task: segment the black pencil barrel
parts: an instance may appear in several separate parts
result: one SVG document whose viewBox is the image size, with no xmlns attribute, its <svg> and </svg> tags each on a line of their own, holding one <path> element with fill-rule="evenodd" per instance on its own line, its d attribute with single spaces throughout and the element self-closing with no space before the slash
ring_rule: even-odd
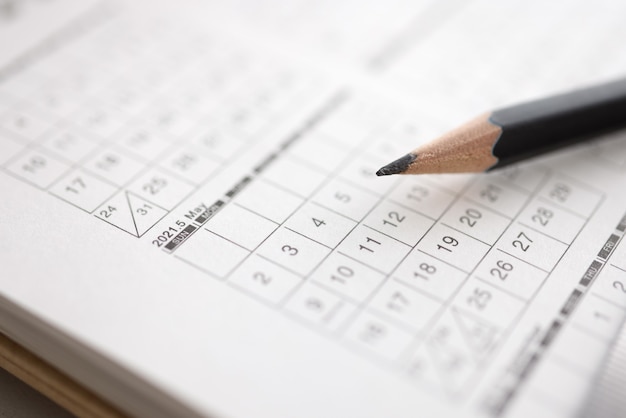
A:
<svg viewBox="0 0 626 418">
<path fill-rule="evenodd" d="M 493 153 L 498 159 L 498 163 L 490 169 L 497 168 L 586 139 L 590 136 L 615 130 L 626 125 L 626 78 L 601 85 L 494 111 L 488 121 L 502 128 L 502 133 L 493 149 Z"/>
</svg>

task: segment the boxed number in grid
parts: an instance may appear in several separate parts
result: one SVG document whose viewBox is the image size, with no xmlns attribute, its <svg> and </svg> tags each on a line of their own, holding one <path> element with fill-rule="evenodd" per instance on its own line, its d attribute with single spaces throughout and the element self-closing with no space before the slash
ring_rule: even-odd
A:
<svg viewBox="0 0 626 418">
<path fill-rule="evenodd" d="M 434 223 L 433 220 L 418 213 L 410 210 L 400 205 L 387 201 L 383 201 L 372 210 L 363 221 L 363 224 L 398 240 L 410 246 L 414 246 L 423 236 Z"/>
<path fill-rule="evenodd" d="M 497 249 L 492 249 L 481 262 L 473 273 L 482 280 L 489 283 L 498 288 L 509 292 L 512 294 L 527 300 L 531 299 L 534 294 L 544 281 L 548 274 L 544 271 Z"/>
<path fill-rule="evenodd" d="M 463 282 L 466 277 L 466 273 L 455 267 L 437 259 L 417 249 L 413 249 L 394 272 L 393 276 L 403 283 L 423 292 L 442 301 L 447 301 L 450 297 Z"/>
<path fill-rule="evenodd" d="M 522 300 L 492 286 L 474 277 L 466 281 L 454 299 L 453 306 L 462 312 L 472 317 L 477 318 L 486 323 L 491 324 L 501 329 L 505 329 L 509 327 L 524 308 L 525 304 Z"/>
<path fill-rule="evenodd" d="M 53 129 L 41 143 L 42 147 L 69 162 L 77 164 L 96 149 L 98 145 L 88 134 L 77 129 L 64 127 L 59 129 Z"/>
<path fill-rule="evenodd" d="M 475 182 L 464 194 L 465 197 L 496 212 L 502 216 L 513 219 L 523 207 L 529 196 L 528 192 L 512 186 L 503 181 L 499 181 L 495 176 L 490 175 Z"/>
<path fill-rule="evenodd" d="M 510 255 L 548 272 L 555 266 L 567 249 L 567 245 L 536 231 L 524 226 L 519 223 L 514 223 L 501 237 L 496 244 L 495 247 Z"/>
<path fill-rule="evenodd" d="M 303 319 L 327 331 L 334 332 L 338 330 L 349 318 L 354 312 L 357 306 L 335 294 L 311 282 L 301 286 L 289 300 L 285 306 L 285 309 Z"/>
<path fill-rule="evenodd" d="M 71 116 L 71 120 L 78 125 L 91 133 L 101 139 L 107 139 L 111 138 L 113 134 L 119 131 L 129 120 L 128 116 L 117 110 L 111 106 L 104 105 L 96 102 L 89 102 L 83 107 Z"/>
<path fill-rule="evenodd" d="M 44 116 L 37 112 L 32 108 L 21 106 L 17 107 L 6 112 L 0 116 L 0 128 L 27 142 L 34 141 L 40 138 L 44 133 L 52 128 L 53 124 Z"/>
<path fill-rule="evenodd" d="M 179 146 L 161 160 L 160 165 L 161 166 L 185 180 L 196 185 L 202 184 L 209 176 L 217 170 L 220 164 L 200 153 L 197 149 L 190 147 Z"/>
<path fill-rule="evenodd" d="M 554 176 L 543 186 L 538 195 L 546 199 L 552 203 L 572 212 L 580 215 L 584 217 L 589 217 L 600 201 L 601 197 L 601 193 L 584 185 L 579 183 L 575 180 L 560 176 Z"/>
<path fill-rule="evenodd" d="M 94 215 L 99 218 L 135 236 L 140 237 L 152 227 L 167 214 L 167 211 L 127 191 L 121 191 L 107 201 L 95 210 Z"/>
<path fill-rule="evenodd" d="M 614 337 L 622 325 L 624 316 L 624 308 L 606 300 L 592 293 L 591 295 L 587 296 L 585 302 L 576 307 L 571 317 L 571 321 L 577 327 L 599 338 L 609 340 Z"/>
<path fill-rule="evenodd" d="M 510 219 L 496 213 L 480 205 L 478 205 L 466 199 L 461 198 L 453 204 L 440 220 L 441 223 L 461 232 L 489 245 L 493 245 L 495 242 L 510 224 Z"/>
<path fill-rule="evenodd" d="M 81 169 L 76 169 L 65 175 L 50 188 L 50 192 L 62 199 L 90 213 L 97 207 L 113 195 L 116 190 L 114 186 L 101 180 Z"/>
<path fill-rule="evenodd" d="M 400 282 L 389 278 L 376 294 L 368 305 L 369 308 L 375 310 L 382 315 L 392 320 L 405 327 L 412 332 L 420 332 L 432 320 L 434 316 L 443 306 L 440 302 L 423 294 Z"/>
<path fill-rule="evenodd" d="M 599 276 L 593 281 L 593 293 L 626 309 L 626 270 L 612 264 L 604 266 Z M 614 254 L 613 258 L 618 259 Z"/>
<path fill-rule="evenodd" d="M 410 251 L 411 247 L 395 239 L 381 233 L 369 227 L 363 225 L 359 225 L 345 238 L 337 248 L 337 251 L 377 270 L 387 274 L 391 272 Z"/>
<path fill-rule="evenodd" d="M 300 283 L 302 278 L 292 272 L 256 255 L 252 255 L 239 266 L 229 277 L 229 282 L 246 291 L 272 304 L 277 304 L 284 300 Z"/>
<path fill-rule="evenodd" d="M 28 182 L 40 188 L 45 189 L 53 183 L 53 182 L 70 169 L 69 165 L 41 151 L 35 150 L 26 150 L 6 166 L 9 171 L 23 180 Z"/>
<path fill-rule="evenodd" d="M 344 255 L 334 252 L 327 257 L 323 262 L 310 276 L 310 280 L 330 290 L 347 298 L 356 303 L 362 303 L 382 284 L 385 278 L 383 274 L 372 269 Z"/>
<path fill-rule="evenodd" d="M 313 196 L 312 200 L 317 203 L 329 209 L 356 221 L 360 221 L 377 202 L 379 198 L 371 192 L 359 188 L 339 179 L 335 179 L 325 185 Z"/>
<path fill-rule="evenodd" d="M 329 253 L 330 249 L 306 237 L 282 227 L 278 229 L 261 244 L 257 250 L 258 254 L 300 275 L 305 276 L 309 274 Z"/>
<path fill-rule="evenodd" d="M 142 174 L 128 186 L 128 190 L 133 192 L 144 199 L 164 208 L 170 210 L 180 203 L 193 189 L 192 185 L 173 176 L 161 169 L 154 168 L 148 170 Z"/>
<path fill-rule="evenodd" d="M 98 151 L 89 157 L 82 165 L 85 169 L 105 180 L 116 185 L 121 186 L 132 180 L 144 167 L 144 165 L 129 155 L 120 151 L 113 147 L 109 147 Z"/>
<path fill-rule="evenodd" d="M 412 341 L 413 337 L 410 333 L 384 320 L 378 316 L 366 310 L 355 320 L 346 332 L 345 339 L 357 347 L 388 361 L 395 361 L 409 346 Z"/>
<path fill-rule="evenodd" d="M 287 220 L 284 224 L 286 228 L 290 229 L 310 238 L 330 248 L 335 248 L 350 232 L 358 223 L 346 217 L 325 208 L 313 202 L 307 202 L 292 215 Z"/>
<path fill-rule="evenodd" d="M 579 232 L 585 223 L 586 219 L 579 215 L 566 211 L 542 198 L 534 198 L 526 207 L 517 219 L 518 222 L 528 227 L 551 237 L 566 244 L 570 244 Z"/>
<path fill-rule="evenodd" d="M 401 205 L 433 219 L 438 219 L 453 201 L 455 197 L 451 192 L 442 190 L 430 183 L 416 179 L 411 178 L 409 179 L 403 179 L 402 183 L 391 192 L 387 198 Z"/>
<path fill-rule="evenodd" d="M 419 243 L 416 248 L 438 259 L 469 273 L 480 261 L 490 248 L 488 245 L 472 237 L 457 231 L 444 225 L 436 224 L 424 237 Z"/>
</svg>

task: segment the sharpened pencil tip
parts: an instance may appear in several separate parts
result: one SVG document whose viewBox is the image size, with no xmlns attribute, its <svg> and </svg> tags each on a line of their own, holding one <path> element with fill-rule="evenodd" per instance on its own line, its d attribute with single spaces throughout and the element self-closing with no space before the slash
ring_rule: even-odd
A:
<svg viewBox="0 0 626 418">
<path fill-rule="evenodd" d="M 394 161 L 378 170 L 376 173 L 377 176 L 383 176 L 402 173 L 407 170 L 408 166 L 416 159 L 416 155 L 410 153 Z"/>
</svg>

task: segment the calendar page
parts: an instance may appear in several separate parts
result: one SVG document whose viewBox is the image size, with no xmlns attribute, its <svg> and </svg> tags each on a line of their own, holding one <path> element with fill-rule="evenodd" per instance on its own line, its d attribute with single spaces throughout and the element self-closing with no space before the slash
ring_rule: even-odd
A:
<svg viewBox="0 0 626 418">
<path fill-rule="evenodd" d="M 117 405 L 135 414 L 154 416 L 394 416 L 577 416 L 626 314 L 626 244 L 621 243 L 626 227 L 626 137 L 619 133 L 491 174 L 375 177 L 376 169 L 468 118 L 501 105 L 626 74 L 624 4 L 569 2 L 567 16 L 555 5 L 517 0 L 498 6 L 486 1 L 372 1 L 358 6 L 349 1 L 303 2 L 99 3 L 80 13 L 65 2 L 49 2 L 65 19 L 43 28 L 36 3 L 23 2 L 0 29 L 12 34 L 29 33 L 28 41 L 15 41 L 0 62 L 0 255 L 0 330 Z"/>
</svg>

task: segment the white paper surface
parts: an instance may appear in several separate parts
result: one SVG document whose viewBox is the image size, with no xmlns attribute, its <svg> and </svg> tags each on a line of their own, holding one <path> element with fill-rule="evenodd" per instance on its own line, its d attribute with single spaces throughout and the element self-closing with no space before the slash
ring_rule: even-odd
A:
<svg viewBox="0 0 626 418">
<path fill-rule="evenodd" d="M 41 45 L 5 67 L 0 82 L 1 250 L 3 270 L 0 280 L 3 310 L 13 316 L 0 319 L 0 329 L 136 414 L 154 413 L 145 402 L 174 399 L 202 416 L 529 416 L 574 416 L 581 407 L 626 308 L 626 248 L 621 242 L 626 211 L 626 148 L 621 134 L 492 174 L 375 178 L 375 169 L 469 117 L 496 106 L 626 74 L 624 7 L 618 4 L 490 2 L 297 2 L 162 5 L 104 4 L 68 23 L 62 36 L 51 37 L 40 27 L 25 23 L 11 30 L 40 31 Z M 24 331 L 27 323 L 47 330 L 48 342 L 70 341 L 60 353 L 46 349 L 46 341 Z M 71 357 L 93 360 L 96 371 L 82 373 Z M 125 384 L 146 394 L 139 402 L 124 397 Z M 119 384 L 103 383 L 106 372 Z"/>
</svg>

